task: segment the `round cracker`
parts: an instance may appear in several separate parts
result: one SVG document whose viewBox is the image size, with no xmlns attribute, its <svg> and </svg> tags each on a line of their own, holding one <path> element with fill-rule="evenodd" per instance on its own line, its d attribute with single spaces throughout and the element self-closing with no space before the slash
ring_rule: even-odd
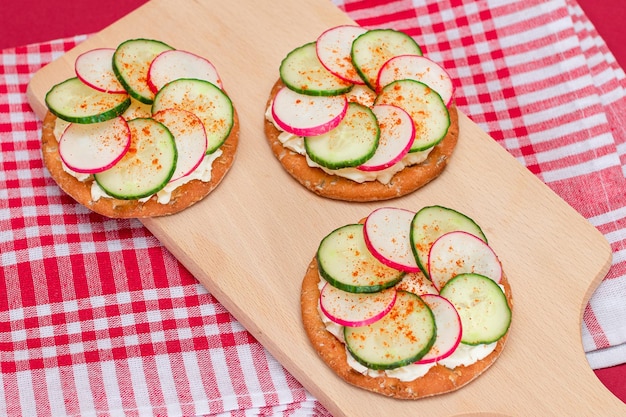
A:
<svg viewBox="0 0 626 417">
<path fill-rule="evenodd" d="M 211 180 L 207 182 L 193 180 L 175 189 L 172 193 L 170 202 L 166 204 L 158 203 L 155 195 L 143 203 L 137 200 L 124 200 L 112 198 L 101 198 L 96 201 L 92 201 L 91 192 L 92 180 L 81 182 L 64 170 L 58 150 L 58 141 L 54 134 L 56 118 L 52 113 L 48 112 L 44 119 L 42 129 L 42 151 L 44 163 L 53 178 L 60 188 L 75 200 L 89 209 L 104 216 L 114 218 L 145 218 L 169 215 L 179 212 L 201 200 L 217 187 L 233 164 L 239 140 L 239 125 L 237 113 L 234 114 L 234 123 L 229 136 L 221 147 L 222 153 L 213 163 L 212 167 Z"/>
<path fill-rule="evenodd" d="M 389 376 L 373 377 L 359 373 L 349 366 L 347 361 L 345 345 L 327 330 L 320 316 L 318 308 L 320 293 L 318 286 L 320 280 L 317 260 L 313 258 L 302 281 L 301 296 L 301 311 L 303 323 L 306 333 L 313 347 L 321 358 L 340 378 L 353 385 L 382 395 L 399 399 L 413 400 L 450 392 L 457 390 L 475 379 L 494 363 L 501 354 L 507 339 L 508 333 L 498 341 L 495 350 L 483 359 L 469 366 L 461 366 L 451 369 L 438 365 L 434 366 L 423 376 L 412 381 L 403 381 Z M 507 279 L 504 275 L 500 284 L 504 286 L 509 306 L 513 307 L 510 286 Z"/>
<path fill-rule="evenodd" d="M 313 192 L 321 196 L 332 199 L 356 202 L 367 202 L 388 200 L 406 195 L 422 187 L 440 175 L 447 165 L 458 141 L 459 129 L 457 109 L 454 103 L 449 109 L 451 123 L 447 134 L 441 142 L 435 146 L 424 162 L 406 168 L 395 174 L 388 185 L 375 181 L 368 181 L 360 183 L 335 175 L 329 174 L 319 168 L 309 167 L 305 157 L 284 147 L 278 138 L 281 131 L 277 129 L 271 121 L 265 119 L 265 136 L 271 147 L 273 153 L 285 170 L 303 186 Z M 274 84 L 265 108 L 269 107 L 275 95 L 284 85 L 280 79 Z"/>
</svg>

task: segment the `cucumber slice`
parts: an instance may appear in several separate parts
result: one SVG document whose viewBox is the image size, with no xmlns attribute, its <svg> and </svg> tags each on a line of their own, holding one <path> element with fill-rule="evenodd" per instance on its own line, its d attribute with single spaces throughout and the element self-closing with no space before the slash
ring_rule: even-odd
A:
<svg viewBox="0 0 626 417">
<path fill-rule="evenodd" d="M 154 97 L 154 93 L 151 89 L 148 83 L 148 75 L 150 66 L 153 60 L 162 52 L 174 49 L 170 46 L 160 41 L 149 39 L 140 39 L 131 39 L 119 44 L 113 56 L 113 60 L 112 65 L 114 73 L 120 82 L 132 97 L 141 102 L 147 104 L 152 104 Z"/>
<path fill-rule="evenodd" d="M 379 142 L 380 130 L 376 117 L 372 110 L 358 103 L 349 103 L 346 114 L 337 127 L 322 135 L 304 137 L 304 143 L 307 154 L 312 160 L 320 165 L 330 169 L 338 169 L 359 166 L 372 157 L 376 151 Z"/>
<path fill-rule="evenodd" d="M 399 291 L 394 305 L 390 312 L 378 321 L 366 326 L 344 328 L 344 336 L 347 348 L 351 355 L 360 363 L 368 368 L 376 370 L 392 369 L 407 365 L 419 360 L 430 351 L 436 337 L 436 327 L 433 313 L 424 301 L 417 295 L 403 291 Z"/>
<path fill-rule="evenodd" d="M 442 289 L 440 295 L 450 301 L 455 307 L 459 314 L 462 324 L 462 337 L 461 342 L 469 345 L 488 344 L 496 341 L 506 334 L 510 325 L 512 313 L 503 290 L 496 282 L 485 276 L 472 273 L 455 275 Z"/>
<path fill-rule="evenodd" d="M 379 71 L 387 61 L 395 56 L 408 54 L 419 55 L 423 55 L 420 46 L 408 35 L 402 32 L 391 29 L 373 29 L 357 37 L 352 44 L 351 55 L 353 64 L 363 80 L 372 90 L 376 91 L 377 80 Z"/>
<path fill-rule="evenodd" d="M 384 87 L 374 104 L 388 104 L 395 105 L 405 110 L 411 117 L 415 125 L 415 138 L 409 152 L 417 152 L 431 148 L 439 143 L 446 136 L 450 123 L 448 108 L 438 93 L 423 83 L 415 80 L 406 79 L 393 82 Z"/>
<path fill-rule="evenodd" d="M 172 81 L 162 88 L 155 97 L 152 109 L 153 114 L 168 108 L 175 108 L 189 111 L 197 116 L 204 123 L 207 139 L 207 155 L 215 152 L 224 142 L 229 135 L 234 123 L 234 112 L 233 105 L 229 97 L 217 86 L 206 80 L 184 78 Z"/>
<path fill-rule="evenodd" d="M 138 199 L 150 196 L 165 187 L 175 172 L 177 159 L 177 151 L 173 135 L 164 125 L 151 118 L 139 118 L 128 121 L 128 125 L 131 131 L 131 146 L 122 159 L 110 169 L 93 175 L 97 183 L 106 193 L 115 198 L 126 200 L 133 199 Z"/>
<path fill-rule="evenodd" d="M 279 70 L 281 79 L 287 87 L 299 93 L 308 95 L 319 96 L 339 95 L 348 92 L 352 88 L 353 84 L 340 78 L 332 73 L 322 64 L 317 55 L 315 42 L 311 42 L 295 49 L 286 56 L 281 63 Z"/>
<path fill-rule="evenodd" d="M 464 231 L 478 237 L 487 243 L 487 239 L 479 225 L 469 217 L 453 209 L 435 205 L 423 207 L 415 215 L 411 223 L 410 238 L 411 246 L 419 267 L 428 278 L 428 258 L 431 246 L 441 236 L 449 232 L 456 231 Z"/>
<path fill-rule="evenodd" d="M 45 102 L 50 112 L 63 120 L 74 123 L 80 123 L 84 124 L 101 122 L 109 120 L 119 116 L 131 105 L 131 98 L 126 94 L 118 94 L 108 93 L 96 90 L 86 85 L 77 77 L 73 77 L 53 86 L 47 93 L 45 97 Z"/>
<path fill-rule="evenodd" d="M 369 251 L 365 243 L 362 224 L 349 224 L 334 230 L 321 241 L 316 256 L 320 275 L 333 286 L 348 292 L 358 293 L 365 292 L 376 292 L 391 287 L 401 280 L 405 273 L 380 263 Z"/>
</svg>

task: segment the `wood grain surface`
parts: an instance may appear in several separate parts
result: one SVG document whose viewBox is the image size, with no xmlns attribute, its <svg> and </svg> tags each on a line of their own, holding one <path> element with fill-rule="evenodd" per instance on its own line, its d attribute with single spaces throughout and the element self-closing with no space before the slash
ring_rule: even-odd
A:
<svg viewBox="0 0 626 417">
<path fill-rule="evenodd" d="M 412 195 L 382 203 L 346 203 L 320 198 L 298 185 L 275 160 L 262 134 L 266 97 L 277 78 L 280 61 L 291 49 L 313 40 L 326 28 L 352 21 L 327 0 L 245 0 L 218 3 L 208 0 L 180 3 L 152 0 L 37 72 L 28 87 L 29 103 L 41 118 L 45 114 L 44 95 L 52 85 L 72 75 L 73 61 L 80 52 L 96 47 L 113 47 L 125 39 L 140 37 L 154 38 L 206 57 L 215 64 L 241 118 L 240 146 L 233 168 L 215 192 L 198 204 L 172 217 L 143 220 L 144 224 L 194 275 L 334 416 L 428 415 L 433 416 L 625 415 L 626 407 L 603 386 L 587 364 L 581 341 L 582 309 L 610 266 L 611 248 L 600 233 L 464 115 L 460 115 L 461 133 L 457 150 L 443 176 Z M 300 322 L 299 295 L 301 280 L 321 238 L 338 226 L 359 220 L 375 208 L 385 205 L 416 209 L 433 204 L 448 206 L 470 215 L 481 225 L 503 263 L 513 289 L 515 308 L 509 341 L 497 363 L 473 383 L 453 393 L 417 401 L 392 400 L 345 384 L 324 365 L 310 346 Z"/>
</svg>

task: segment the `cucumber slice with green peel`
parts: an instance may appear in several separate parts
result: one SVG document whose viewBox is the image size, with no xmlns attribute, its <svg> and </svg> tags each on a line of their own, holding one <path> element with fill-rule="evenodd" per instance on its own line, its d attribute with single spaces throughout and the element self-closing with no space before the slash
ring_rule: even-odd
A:
<svg viewBox="0 0 626 417">
<path fill-rule="evenodd" d="M 363 80 L 372 90 L 376 91 L 377 80 L 379 71 L 387 61 L 395 56 L 409 54 L 422 55 L 421 48 L 412 37 L 402 32 L 391 29 L 373 29 L 357 37 L 352 44 L 351 55 L 353 64 Z"/>
<path fill-rule="evenodd" d="M 396 80 L 384 87 L 376 99 L 375 104 L 389 104 L 397 106 L 405 110 L 411 117 L 415 125 L 415 138 L 409 152 L 417 152 L 431 148 L 439 143 L 447 134 L 450 124 L 450 118 L 447 106 L 437 92 L 421 82 L 410 79 Z"/>
<path fill-rule="evenodd" d="M 482 230 L 474 220 L 456 210 L 436 205 L 432 206 L 426 206 L 417 211 L 411 223 L 410 238 L 411 246 L 419 267 L 428 278 L 428 258 L 430 250 L 434 242 L 441 236 L 449 232 L 456 231 L 464 231 L 478 237 L 487 243 L 487 239 Z"/>
<path fill-rule="evenodd" d="M 131 98 L 126 94 L 118 94 L 108 93 L 96 90 L 86 85 L 77 77 L 73 77 L 53 86 L 47 93 L 45 97 L 45 103 L 51 113 L 63 120 L 74 123 L 80 123 L 85 124 L 103 122 L 119 116 L 131 105 Z"/>
<path fill-rule="evenodd" d="M 372 110 L 358 103 L 349 103 L 346 114 L 337 127 L 324 134 L 316 136 L 308 136 L 304 138 L 304 144 L 307 154 L 311 160 L 324 167 L 331 169 L 338 169 L 359 166 L 371 158 L 375 153 L 378 146 L 380 135 L 380 130 L 377 119 Z"/>
<path fill-rule="evenodd" d="M 289 88 L 301 94 L 317 96 L 326 96 L 343 94 L 349 92 L 354 84 L 340 78 L 328 70 L 319 60 L 316 50 L 316 42 L 311 42 L 297 48 L 290 52 L 282 61 L 279 69 L 280 77 L 284 84 Z"/>
<path fill-rule="evenodd" d="M 437 332 L 433 313 L 425 302 L 418 296 L 409 292 L 399 291 L 394 305 L 389 313 L 376 322 L 366 326 L 344 328 L 344 336 L 346 343 L 346 347 L 355 360 L 370 369 L 378 370 L 393 369 L 416 362 L 429 352 L 435 340 Z"/>
<path fill-rule="evenodd" d="M 139 199 L 150 196 L 165 187 L 175 172 L 177 159 L 177 151 L 173 135 L 164 125 L 151 118 L 139 118 L 128 121 L 128 125 L 131 131 L 131 143 L 130 148 L 121 160 L 108 170 L 93 175 L 98 185 L 109 195 L 115 198 L 124 200 Z"/>
<path fill-rule="evenodd" d="M 369 252 L 365 243 L 362 224 L 349 224 L 334 230 L 323 239 L 318 248 L 316 256 L 320 275 L 332 285 L 342 290 L 355 293 L 370 292 L 377 292 L 393 286 L 403 278 L 404 273 L 381 263 Z"/>
<path fill-rule="evenodd" d="M 450 301 L 454 306 L 459 314 L 462 324 L 462 343 L 470 345 L 488 344 L 495 342 L 507 333 L 511 322 L 512 313 L 502 288 L 490 278 L 478 274 L 468 273 L 458 275 L 448 281 L 441 290 L 440 295 Z"/>
<path fill-rule="evenodd" d="M 172 81 L 163 87 L 156 95 L 152 107 L 152 114 L 170 108 L 186 110 L 196 115 L 204 123 L 207 139 L 207 155 L 215 152 L 224 142 L 229 135 L 234 123 L 234 109 L 230 98 L 217 86 L 206 80 L 190 79 L 185 78 Z"/>
<path fill-rule="evenodd" d="M 175 49 L 170 46 L 160 41 L 149 39 L 131 39 L 119 44 L 113 56 L 113 60 L 112 64 L 114 73 L 120 82 L 132 97 L 141 102 L 147 104 L 152 104 L 155 95 L 148 83 L 148 75 L 150 66 L 153 60 L 161 53 L 165 51 Z"/>
</svg>

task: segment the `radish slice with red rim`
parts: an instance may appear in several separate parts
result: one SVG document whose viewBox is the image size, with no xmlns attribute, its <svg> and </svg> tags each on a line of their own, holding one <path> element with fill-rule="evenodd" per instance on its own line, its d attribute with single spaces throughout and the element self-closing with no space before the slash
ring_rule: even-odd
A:
<svg viewBox="0 0 626 417">
<path fill-rule="evenodd" d="M 327 30 L 320 35 L 316 42 L 316 50 L 319 60 L 326 69 L 338 77 L 346 81 L 356 84 L 364 84 L 352 63 L 351 52 L 352 42 L 359 36 L 368 30 L 359 26 L 351 25 L 341 25 Z"/>
<path fill-rule="evenodd" d="M 404 209 L 393 207 L 381 207 L 371 212 L 366 219 L 364 223 L 364 236 L 366 245 L 374 257 L 387 266 L 406 272 L 418 272 L 419 268 L 413 254 L 410 239 L 411 222 L 415 214 L 414 212 Z"/>
<path fill-rule="evenodd" d="M 67 126 L 60 138 L 58 150 L 61 158 L 67 167 L 76 172 L 83 173 L 99 173 L 112 167 L 124 156 L 130 147 L 131 139 L 131 134 L 127 121 L 120 116 L 103 122 L 87 124 L 73 123 Z"/>
<path fill-rule="evenodd" d="M 216 68 L 210 61 L 202 57 L 187 51 L 179 50 L 167 50 L 159 54 L 151 63 L 148 72 L 148 84 L 151 90 L 155 93 L 163 87 L 167 83 L 180 78 L 187 78 L 198 79 L 210 82 L 223 89 L 222 83 Z"/>
<path fill-rule="evenodd" d="M 113 94 L 126 94 L 126 91 L 115 75 L 112 65 L 112 61 L 115 48 L 98 48 L 83 53 L 76 58 L 75 63 L 75 73 L 80 80 L 87 85 L 96 90 Z"/>
<path fill-rule="evenodd" d="M 399 55 L 388 60 L 381 68 L 378 74 L 377 85 L 377 91 L 381 91 L 384 87 L 394 81 L 404 79 L 411 79 L 419 81 L 427 85 L 438 93 L 444 102 L 448 107 L 453 97 L 454 90 L 454 86 L 451 78 L 445 69 L 435 62 L 421 55 Z"/>
<path fill-rule="evenodd" d="M 421 364 L 432 363 L 450 356 L 456 349 L 460 343 L 462 338 L 462 323 L 459 315 L 453 304 L 445 298 L 439 295 L 433 294 L 425 294 L 420 297 L 429 307 L 434 315 L 437 332 L 435 341 L 429 352 L 416 363 Z"/>
<path fill-rule="evenodd" d="M 391 309 L 395 303 L 397 291 L 392 287 L 379 292 L 369 293 L 353 293 L 344 291 L 326 283 L 322 289 L 320 295 L 320 308 L 326 317 L 332 321 L 340 325 L 350 327 L 355 327 L 364 326 L 376 322 L 386 315 Z"/>
<path fill-rule="evenodd" d="M 373 157 L 363 164 L 357 167 L 361 171 L 379 171 L 390 167 L 401 161 L 409 151 L 413 143 L 415 136 L 415 125 L 412 118 L 405 110 L 393 105 L 381 105 L 372 106 L 372 110 L 377 118 L 380 130 L 379 144 Z"/>
<path fill-rule="evenodd" d="M 337 127 L 347 112 L 348 102 L 344 95 L 334 96 L 307 96 L 283 87 L 277 92 L 272 103 L 272 116 L 276 124 L 285 131 L 298 136 L 315 136 L 324 134 Z"/>
<path fill-rule="evenodd" d="M 431 247 L 428 258 L 428 269 L 431 280 L 439 290 L 451 279 L 455 276 L 464 273 L 472 273 L 486 276 L 499 283 L 502 276 L 502 267 L 497 256 L 490 246 L 481 239 L 472 234 L 462 231 L 453 231 L 443 235 L 436 240 Z"/>
<path fill-rule="evenodd" d="M 177 160 L 176 169 L 170 181 L 174 181 L 187 175 L 197 168 L 204 158 L 207 148 L 207 138 L 202 121 L 194 114 L 185 110 L 173 108 L 168 108 L 155 113 L 152 117 L 167 127 L 174 137 L 178 153 Z"/>
</svg>

